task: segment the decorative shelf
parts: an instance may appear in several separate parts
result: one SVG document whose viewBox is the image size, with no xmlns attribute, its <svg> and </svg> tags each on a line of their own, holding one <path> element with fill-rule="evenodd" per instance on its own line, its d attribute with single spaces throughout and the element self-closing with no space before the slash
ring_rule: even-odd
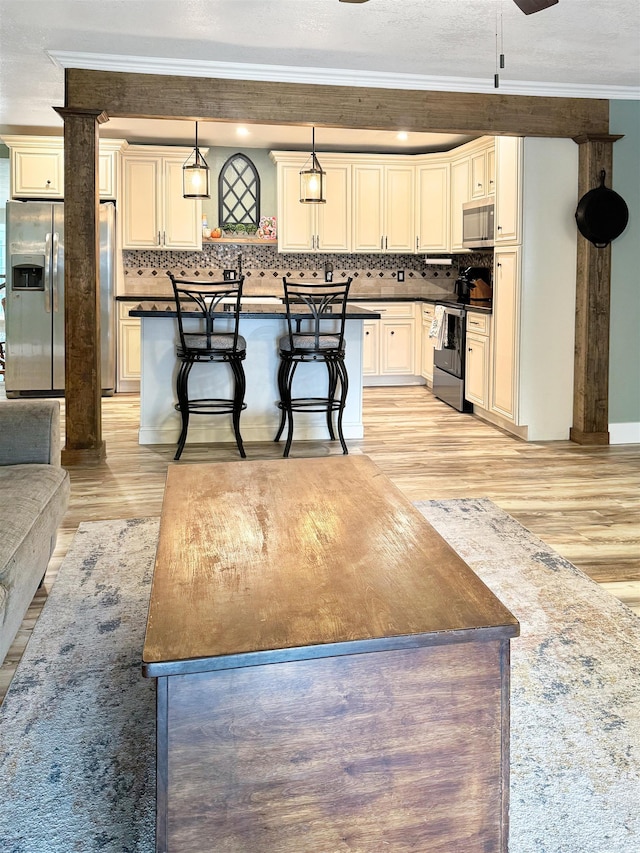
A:
<svg viewBox="0 0 640 853">
<path fill-rule="evenodd" d="M 246 237 L 231 237 L 209 238 L 203 237 L 202 240 L 203 244 L 214 244 L 218 243 L 227 244 L 245 244 L 268 245 L 273 245 L 277 244 L 277 238 L 269 239 L 248 236 Z"/>
</svg>

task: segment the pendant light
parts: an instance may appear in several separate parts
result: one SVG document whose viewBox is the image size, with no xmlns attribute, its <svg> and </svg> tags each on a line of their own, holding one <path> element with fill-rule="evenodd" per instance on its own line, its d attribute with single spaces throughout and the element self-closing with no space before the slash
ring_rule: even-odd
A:
<svg viewBox="0 0 640 853">
<path fill-rule="evenodd" d="M 312 152 L 310 160 L 306 165 L 310 162 L 310 168 L 304 169 L 300 172 L 300 203 L 326 203 L 324 196 L 324 183 L 325 173 L 322 169 L 315 154 L 315 127 L 312 130 Z"/>
<path fill-rule="evenodd" d="M 195 123 L 195 147 L 183 166 L 183 197 L 197 199 L 210 198 L 209 168 L 198 147 L 198 122 Z"/>
</svg>

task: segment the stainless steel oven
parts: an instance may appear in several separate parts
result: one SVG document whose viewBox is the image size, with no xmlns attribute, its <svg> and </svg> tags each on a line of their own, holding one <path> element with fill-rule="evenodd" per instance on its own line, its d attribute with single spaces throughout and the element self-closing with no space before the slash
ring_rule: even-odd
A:
<svg viewBox="0 0 640 853">
<path fill-rule="evenodd" d="M 436 345 L 434 355 L 433 392 L 435 396 L 461 412 L 472 411 L 472 406 L 464 399 L 465 353 L 466 321 L 466 312 L 464 307 L 443 306 L 444 310 L 442 321 L 444 325 L 443 332 L 439 340 L 441 346 Z"/>
</svg>

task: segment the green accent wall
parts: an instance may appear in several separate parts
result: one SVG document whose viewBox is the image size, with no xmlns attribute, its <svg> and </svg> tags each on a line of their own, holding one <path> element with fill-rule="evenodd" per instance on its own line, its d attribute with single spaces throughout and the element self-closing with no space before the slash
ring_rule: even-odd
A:
<svg viewBox="0 0 640 853">
<path fill-rule="evenodd" d="M 609 414 L 609 423 L 640 423 L 640 169 L 640 101 L 624 100 L 610 102 L 610 133 L 625 135 L 613 145 L 613 189 L 625 199 L 629 209 L 629 220 L 626 230 L 612 244 Z"/>
</svg>

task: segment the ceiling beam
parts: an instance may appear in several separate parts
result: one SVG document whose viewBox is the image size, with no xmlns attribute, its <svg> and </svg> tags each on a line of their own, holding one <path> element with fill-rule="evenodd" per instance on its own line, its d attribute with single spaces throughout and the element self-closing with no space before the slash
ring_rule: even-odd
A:
<svg viewBox="0 0 640 853">
<path fill-rule="evenodd" d="M 73 69 L 65 71 L 66 106 L 72 110 L 100 108 L 112 117 L 200 120 L 378 130 L 417 132 L 563 137 L 609 133 L 609 104 L 608 100 L 409 90 L 185 77 Z"/>
</svg>

